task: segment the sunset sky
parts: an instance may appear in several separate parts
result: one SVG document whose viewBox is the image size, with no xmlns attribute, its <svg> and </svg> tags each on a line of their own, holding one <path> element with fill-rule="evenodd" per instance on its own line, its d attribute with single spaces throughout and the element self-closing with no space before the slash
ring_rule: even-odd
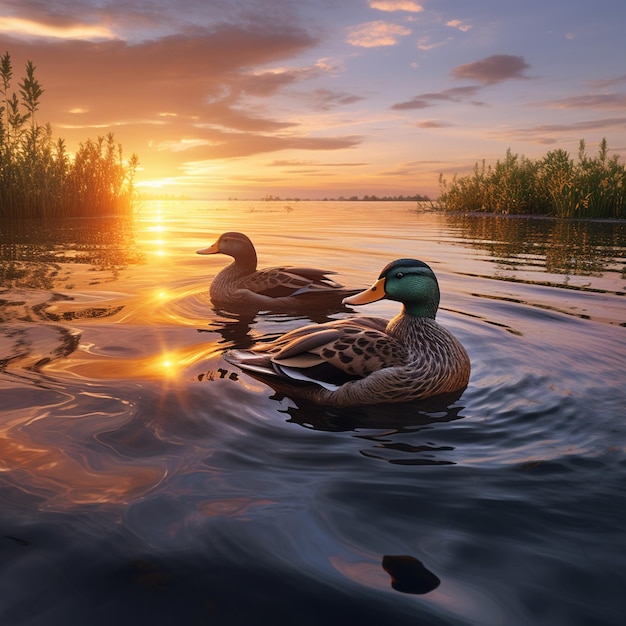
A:
<svg viewBox="0 0 626 626">
<path fill-rule="evenodd" d="M 258 198 L 268 194 L 284 197 L 319 198 L 358 195 L 439 194 L 438 175 L 466 174 L 480 159 L 492 164 L 508 150 L 534 158 L 560 147 L 575 155 L 581 138 L 593 155 L 604 136 L 612 152 L 626 156 L 626 2 L 622 0 L 422 0 L 53 0 L 3 0 L 0 4 L 0 53 L 9 52 L 14 63 L 14 91 L 28 59 L 36 65 L 36 75 L 45 90 L 37 120 L 51 123 L 55 137 L 63 137 L 72 150 L 80 141 L 113 132 L 126 153 L 139 155 L 138 181 L 146 191 L 203 198 Z"/>
</svg>

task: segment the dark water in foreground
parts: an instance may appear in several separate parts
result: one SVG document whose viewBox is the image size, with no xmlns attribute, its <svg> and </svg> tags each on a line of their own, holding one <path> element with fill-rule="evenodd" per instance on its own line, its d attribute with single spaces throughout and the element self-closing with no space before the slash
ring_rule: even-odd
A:
<svg viewBox="0 0 626 626">
<path fill-rule="evenodd" d="M 77 220 L 60 224 L 0 225 L 0 625 L 221 624 L 619 625 L 626 608 L 626 380 L 626 225 L 443 215 L 416 212 L 412 204 L 298 203 L 289 208 L 276 203 L 156 203 L 145 206 L 135 223 Z M 443 305 L 437 318 L 460 338 L 471 355 L 473 370 L 469 388 L 449 407 L 415 406 L 341 412 L 300 407 L 232 368 L 220 358 L 226 347 L 247 345 L 311 321 L 304 317 L 262 313 L 244 318 L 213 310 L 207 295 L 209 280 L 228 261 L 193 254 L 226 230 L 243 230 L 256 242 L 261 265 L 308 264 L 336 269 L 345 285 L 365 288 L 389 260 L 410 255 L 430 263 L 440 279 Z M 383 301 L 358 310 L 392 317 L 398 305 Z M 349 310 L 313 316 L 315 321 L 346 316 Z"/>
</svg>

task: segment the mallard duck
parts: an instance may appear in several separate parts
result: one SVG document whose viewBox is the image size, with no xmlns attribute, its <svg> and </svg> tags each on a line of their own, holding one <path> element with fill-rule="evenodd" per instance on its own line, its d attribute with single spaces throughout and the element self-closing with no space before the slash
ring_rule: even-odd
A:
<svg viewBox="0 0 626 626">
<path fill-rule="evenodd" d="M 253 243 L 245 234 L 237 232 L 225 232 L 208 248 L 196 250 L 197 254 L 225 254 L 234 258 L 234 262 L 219 272 L 213 280 L 209 292 L 214 305 L 233 310 L 248 308 L 279 310 L 289 310 L 304 306 L 310 307 L 340 304 L 343 298 L 355 290 L 345 290 L 344 286 L 327 277 L 334 271 L 305 267 L 277 267 L 257 269 L 257 256 Z"/>
<path fill-rule="evenodd" d="M 248 350 L 231 350 L 224 355 L 225 359 L 251 375 L 262 380 L 284 395 L 330 406 L 343 407 L 409 401 L 463 392 L 470 377 L 470 360 L 462 344 L 448 331 L 435 321 L 440 299 L 438 282 L 432 269 L 422 261 L 404 258 L 389 263 L 382 271 L 378 279 L 370 288 L 343 300 L 346 304 L 361 305 L 385 298 L 403 303 L 402 311 L 390 321 L 377 317 L 363 316 L 304 326 L 289 332 L 273 342 Z"/>
</svg>

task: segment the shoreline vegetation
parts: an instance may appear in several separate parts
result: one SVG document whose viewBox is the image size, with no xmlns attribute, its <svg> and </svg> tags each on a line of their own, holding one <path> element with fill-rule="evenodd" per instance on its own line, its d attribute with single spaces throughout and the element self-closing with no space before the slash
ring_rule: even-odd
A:
<svg viewBox="0 0 626 626">
<path fill-rule="evenodd" d="M 10 54 L 6 52 L 0 59 L 0 218 L 40 218 L 130 216 L 134 213 L 138 196 L 134 184 L 138 161 L 136 154 L 124 160 L 122 146 L 116 142 L 113 133 L 83 142 L 73 156 L 68 153 L 63 139 L 54 140 L 50 124 L 38 125 L 36 114 L 44 91 L 35 76 L 35 67 L 31 61 L 26 62 L 26 74 L 18 84 L 19 95 L 11 89 L 13 70 Z M 505 158 L 496 162 L 495 166 L 476 163 L 472 173 L 464 176 L 454 175 L 450 181 L 439 175 L 440 195 L 435 201 L 423 194 L 324 197 L 322 201 L 378 202 L 409 201 L 429 205 L 431 210 L 462 213 L 589 219 L 626 219 L 626 168 L 617 155 L 609 157 L 607 141 L 603 138 L 596 157 L 587 156 L 585 141 L 581 139 L 576 162 L 563 148 L 550 151 L 540 160 L 532 160 L 507 150 Z M 261 202 L 295 202 L 307 199 L 266 195 Z M 160 198 L 149 194 L 141 200 Z"/>
<path fill-rule="evenodd" d="M 35 117 L 44 91 L 35 76 L 35 67 L 31 61 L 27 62 L 25 75 L 18 84 L 19 95 L 11 89 L 13 69 L 9 52 L 0 57 L 0 218 L 49 218 L 99 216 L 127 216 L 133 214 L 135 198 L 134 178 L 139 158 L 133 154 L 128 160 L 124 159 L 121 145 L 116 143 L 112 133 L 94 140 L 88 139 L 81 144 L 73 157 L 68 153 L 63 139 L 54 140 L 50 124 L 39 125 Z"/>
<path fill-rule="evenodd" d="M 626 167 L 620 163 L 617 155 L 608 158 L 608 142 L 604 138 L 600 143 L 597 156 L 592 158 L 587 155 L 584 139 L 580 141 L 576 163 L 564 149 L 557 149 L 549 152 L 541 159 L 534 161 L 507 150 L 504 160 L 498 160 L 494 167 L 476 163 L 472 174 L 461 177 L 455 175 L 450 182 L 441 175 L 439 181 L 442 192 L 436 203 L 437 208 L 447 211 L 521 215 L 587 219 L 626 219 Z"/>
</svg>

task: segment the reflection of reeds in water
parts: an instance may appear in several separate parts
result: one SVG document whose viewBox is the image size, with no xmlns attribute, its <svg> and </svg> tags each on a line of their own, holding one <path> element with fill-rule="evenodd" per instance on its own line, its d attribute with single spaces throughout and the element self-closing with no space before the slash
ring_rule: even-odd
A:
<svg viewBox="0 0 626 626">
<path fill-rule="evenodd" d="M 5 288 L 52 289 L 64 280 L 63 264 L 85 264 L 98 271 L 107 270 L 115 274 L 128 265 L 142 262 L 143 257 L 135 246 L 133 221 L 129 218 L 95 218 L 87 220 L 77 220 L 73 219 L 48 221 L 34 220 L 3 220 L 0 238 L 0 284 Z"/>
<path fill-rule="evenodd" d="M 130 264 L 141 262 L 142 258 L 134 243 L 134 226 L 131 219 L 103 219 L 96 218 L 46 221 L 36 220 L 3 220 L 0 241 L 0 373 L 29 378 L 54 361 L 65 358 L 77 348 L 80 335 L 63 324 L 79 319 L 111 317 L 120 312 L 123 306 L 117 303 L 96 307 L 55 291 L 72 287 L 74 277 L 70 265 L 82 264 L 81 272 L 86 269 L 106 273 L 107 280 L 115 277 L 118 271 Z M 89 281 L 91 285 L 98 280 L 95 275 Z"/>
<path fill-rule="evenodd" d="M 559 220 L 555 222 L 550 243 L 546 246 L 545 255 L 546 269 L 551 272 L 584 275 L 601 274 L 614 261 L 617 250 L 621 245 L 623 256 L 624 236 L 624 225 L 602 225 L 599 229 L 597 224 L 593 224 L 581 222 L 564 222 Z"/>
<path fill-rule="evenodd" d="M 571 159 L 565 150 L 559 149 L 548 152 L 544 158 L 534 161 L 508 151 L 503 161 L 498 160 L 495 166 L 476 165 L 471 175 L 460 177 L 455 176 L 449 181 L 440 176 L 440 184 L 443 192 L 439 199 L 442 208 L 453 211 L 485 211 L 509 214 L 532 214 L 553 215 L 566 218 L 626 218 L 626 167 L 619 163 L 618 156 L 608 157 L 608 146 L 605 138 L 600 144 L 598 155 L 592 159 L 587 155 L 584 141 L 580 142 L 577 162 Z"/>
<path fill-rule="evenodd" d="M 547 271 L 554 273 L 582 275 L 598 274 L 621 262 L 626 252 L 626 225 L 618 222 L 567 221 L 554 219 L 512 218 L 497 216 L 480 216 L 447 215 L 447 221 L 457 227 L 462 227 L 465 236 L 473 246 L 488 251 L 491 256 L 512 264 L 543 265 Z"/>
<path fill-rule="evenodd" d="M 0 354 L 0 373 L 10 372 L 17 375 L 17 371 L 22 370 L 21 377 L 29 377 L 24 372 L 38 373 L 46 366 L 53 362 L 67 357 L 77 349 L 81 335 L 59 325 L 35 326 L 31 324 L 14 327 L 7 333 L 0 331 L 0 337 L 4 338 L 2 350 Z"/>
</svg>

